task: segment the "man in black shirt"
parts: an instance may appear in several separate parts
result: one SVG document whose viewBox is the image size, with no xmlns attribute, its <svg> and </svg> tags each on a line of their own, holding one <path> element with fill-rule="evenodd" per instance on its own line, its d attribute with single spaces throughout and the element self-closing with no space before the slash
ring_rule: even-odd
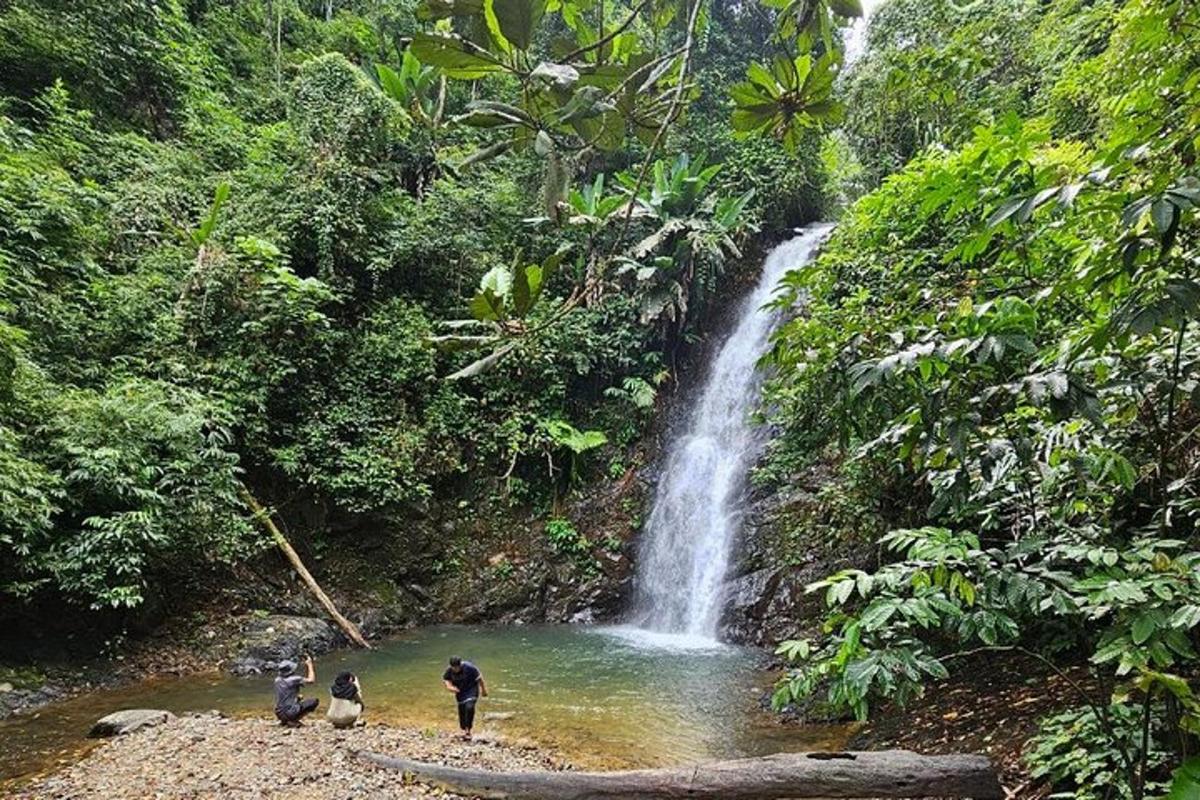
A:
<svg viewBox="0 0 1200 800">
<path fill-rule="evenodd" d="M 315 710 L 319 704 L 318 698 L 305 699 L 300 696 L 300 687 L 304 684 L 315 683 L 315 671 L 311 657 L 307 655 L 305 660 L 307 676 L 302 678 L 294 673 L 297 666 L 294 661 L 284 661 L 279 664 L 277 677 L 274 684 L 276 698 L 275 713 L 281 724 L 291 727 L 299 727 L 301 718 Z"/>
<path fill-rule="evenodd" d="M 487 696 L 486 685 L 478 668 L 470 662 L 456 656 L 449 659 L 449 666 L 443 676 L 445 688 L 456 695 L 460 728 L 465 741 L 471 739 L 476 704 L 480 696 Z"/>
</svg>

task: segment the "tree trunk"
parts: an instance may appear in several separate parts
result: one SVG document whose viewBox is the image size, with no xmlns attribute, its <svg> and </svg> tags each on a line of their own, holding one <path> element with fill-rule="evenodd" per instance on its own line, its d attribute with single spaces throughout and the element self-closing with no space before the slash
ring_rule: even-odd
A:
<svg viewBox="0 0 1200 800">
<path fill-rule="evenodd" d="M 298 554 L 290 544 L 284 535 L 274 523 L 269 514 L 243 484 L 241 491 L 243 500 L 266 529 L 293 567 L 295 571 L 331 617 L 345 633 L 350 640 L 362 648 L 371 649 L 370 645 L 364 638 L 356 625 L 341 614 L 304 565 Z"/>
<path fill-rule="evenodd" d="M 895 798 L 950 797 L 991 800 L 1005 796 L 988 758 L 980 755 L 923 756 L 909 751 L 892 751 L 783 754 L 673 768 L 600 773 L 576 772 L 492 772 L 393 758 L 370 752 L 359 752 L 357 756 L 381 767 L 402 770 L 418 781 L 432 784 L 454 793 L 493 800 L 614 800 L 619 797 L 642 800 L 672 800 L 679 798 L 721 800 L 774 800 L 778 798 Z"/>
</svg>

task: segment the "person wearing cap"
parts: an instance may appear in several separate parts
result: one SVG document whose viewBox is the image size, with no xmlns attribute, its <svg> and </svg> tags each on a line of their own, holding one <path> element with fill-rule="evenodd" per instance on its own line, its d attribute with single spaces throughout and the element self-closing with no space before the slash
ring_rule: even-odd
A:
<svg viewBox="0 0 1200 800">
<path fill-rule="evenodd" d="M 458 706 L 458 717 L 464 740 L 471 740 L 476 703 L 480 696 L 487 696 L 486 685 L 478 668 L 470 662 L 456 656 L 449 659 L 449 666 L 443 675 L 444 686 L 449 691 L 455 693 Z"/>
<path fill-rule="evenodd" d="M 311 656 L 305 656 L 306 676 L 302 677 L 296 674 L 297 665 L 295 661 L 286 660 L 279 663 L 277 676 L 274 682 L 276 700 L 275 713 L 281 724 L 290 727 L 298 727 L 302 718 L 316 709 L 319 704 L 318 698 L 304 699 L 299 690 L 303 684 L 315 683 L 315 671 Z"/>
</svg>

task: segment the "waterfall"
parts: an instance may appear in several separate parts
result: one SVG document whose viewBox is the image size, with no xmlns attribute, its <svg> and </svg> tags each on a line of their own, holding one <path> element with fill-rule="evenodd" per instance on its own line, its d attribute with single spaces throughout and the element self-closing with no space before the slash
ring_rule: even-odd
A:
<svg viewBox="0 0 1200 800">
<path fill-rule="evenodd" d="M 783 274 L 808 262 L 830 231 L 831 225 L 814 225 L 770 251 L 755 289 L 742 301 L 735 326 L 714 359 L 684 431 L 671 443 L 643 535 L 638 564 L 634 617 L 640 627 L 654 631 L 715 640 L 722 609 L 722 592 L 734 540 L 742 517 L 742 498 L 746 476 L 763 446 L 763 430 L 749 419 L 757 404 L 761 379 L 756 367 L 779 315 L 762 307 L 770 301 Z"/>
</svg>

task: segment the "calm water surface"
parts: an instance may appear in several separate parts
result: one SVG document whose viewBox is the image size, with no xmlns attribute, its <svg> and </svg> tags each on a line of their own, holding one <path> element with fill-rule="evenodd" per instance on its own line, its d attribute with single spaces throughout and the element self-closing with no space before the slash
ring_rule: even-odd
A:
<svg viewBox="0 0 1200 800">
<path fill-rule="evenodd" d="M 477 707 L 477 733 L 532 741 L 555 749 L 582 767 L 599 768 L 670 765 L 714 758 L 842 747 L 849 731 L 843 726 L 784 726 L 759 708 L 759 699 L 771 680 L 761 669 L 762 652 L 685 637 L 649 634 L 635 629 L 558 626 L 502 627 L 445 626 L 420 629 L 379 643 L 374 651 L 339 651 L 316 659 L 317 684 L 307 692 L 328 704 L 328 686 L 336 672 L 346 668 L 361 677 L 369 720 L 453 730 L 456 726 L 454 698 L 442 689 L 441 678 L 447 656 L 458 654 L 480 666 L 491 694 Z M 0 721 L 0 783 L 44 771 L 62 760 L 73 761 L 87 744 L 83 737 L 95 719 L 119 708 L 162 708 L 178 712 L 217 709 L 230 716 L 270 716 L 273 703 L 271 677 L 239 678 L 214 672 L 193 677 L 153 679 L 117 690 L 97 692 L 46 707 L 37 714 Z"/>
</svg>

